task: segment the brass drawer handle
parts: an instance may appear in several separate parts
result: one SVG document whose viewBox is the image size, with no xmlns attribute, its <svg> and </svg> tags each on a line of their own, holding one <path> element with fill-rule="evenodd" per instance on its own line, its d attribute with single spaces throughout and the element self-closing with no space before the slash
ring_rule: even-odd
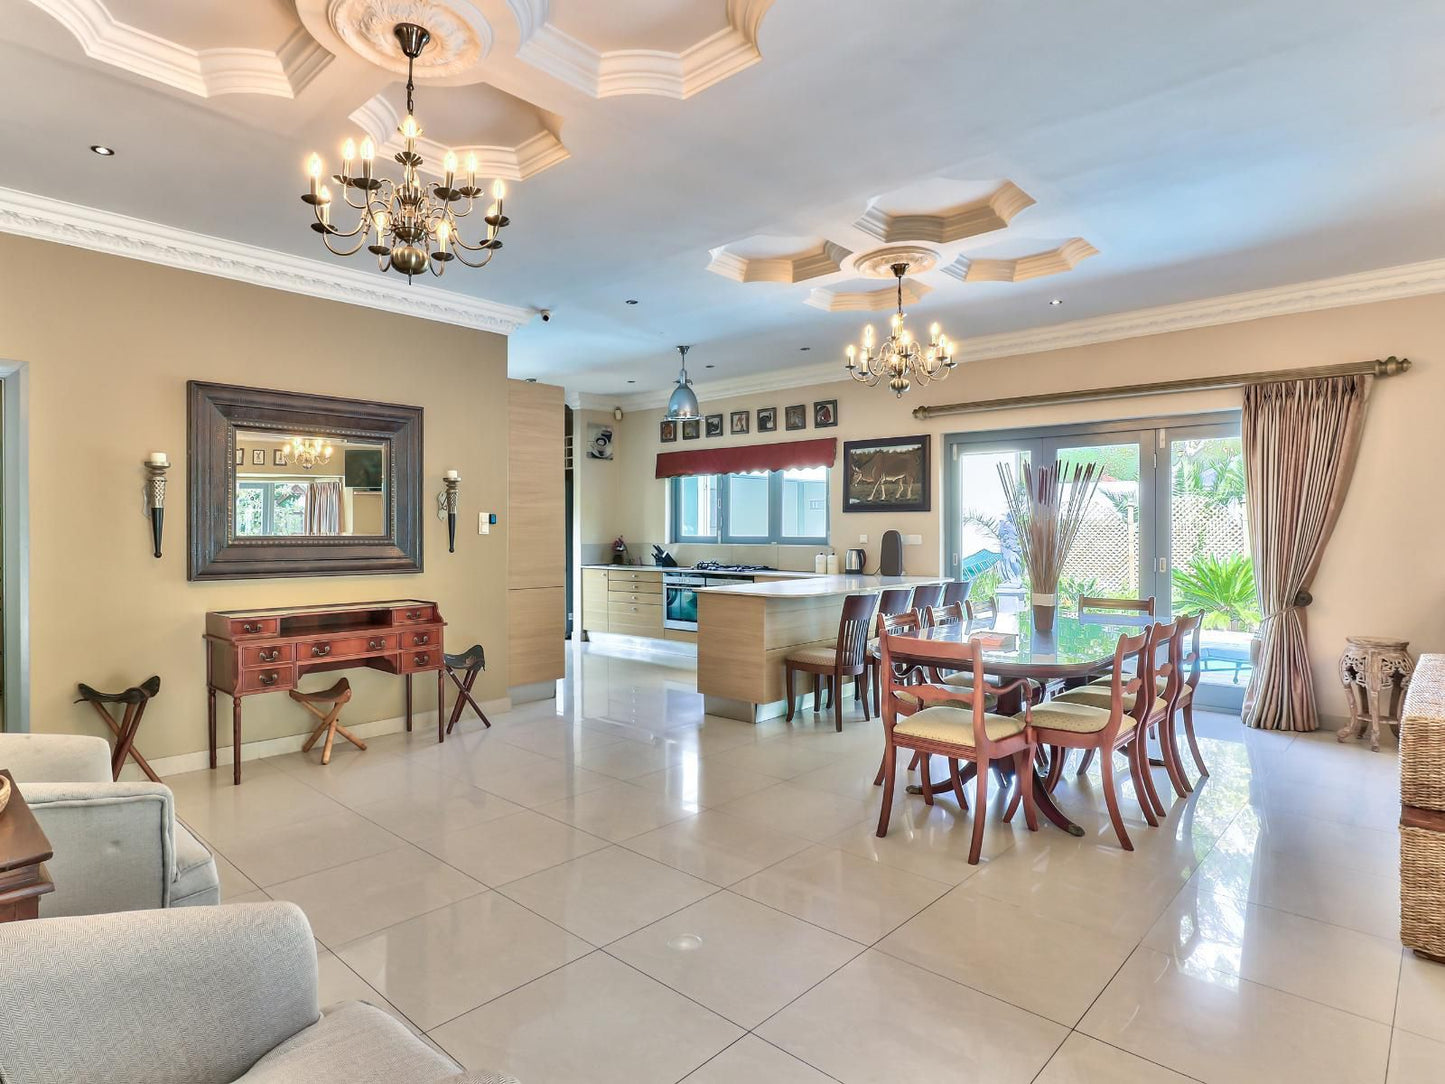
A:
<svg viewBox="0 0 1445 1084">
<path fill-rule="evenodd" d="M 264 649 L 258 652 L 258 660 L 262 662 L 274 662 L 279 660 L 280 656 L 279 648 L 274 648 L 268 651 Z"/>
<path fill-rule="evenodd" d="M 419 653 L 414 656 L 414 665 L 421 666 L 426 665 L 429 661 L 429 653 Z"/>
<path fill-rule="evenodd" d="M 429 634 L 414 634 L 414 645 L 419 646 L 428 644 L 430 640 Z"/>
<path fill-rule="evenodd" d="M 263 626 L 259 623 L 246 622 L 242 624 L 241 628 L 243 633 L 257 633 L 262 631 Z"/>
<path fill-rule="evenodd" d="M 261 674 L 258 680 L 261 685 L 266 686 L 271 686 L 276 684 L 279 679 L 279 673 L 274 671 Z"/>
<path fill-rule="evenodd" d="M 385 641 L 379 638 L 368 640 L 368 650 L 382 650 L 385 646 Z"/>
<path fill-rule="evenodd" d="M 317 644 L 312 646 L 312 655 L 315 657 L 325 657 L 331 653 L 331 644 Z"/>
<path fill-rule="evenodd" d="M 417 620 L 421 618 L 422 612 L 418 610 L 413 610 L 406 613 L 406 618 L 409 620 Z"/>
</svg>

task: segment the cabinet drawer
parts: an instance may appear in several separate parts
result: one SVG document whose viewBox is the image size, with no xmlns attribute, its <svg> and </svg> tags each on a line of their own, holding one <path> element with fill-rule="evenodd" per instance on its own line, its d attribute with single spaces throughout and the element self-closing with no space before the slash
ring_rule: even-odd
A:
<svg viewBox="0 0 1445 1084">
<path fill-rule="evenodd" d="M 441 669 L 443 664 L 443 654 L 440 646 L 428 648 L 416 649 L 403 649 L 400 654 L 400 670 L 404 673 Z"/>
<path fill-rule="evenodd" d="M 302 664 L 312 661 L 331 658 L 349 658 L 395 651 L 398 635 L 407 637 L 408 633 L 369 632 L 316 638 L 297 642 L 295 660 Z"/>
<path fill-rule="evenodd" d="M 293 661 L 293 646 L 289 643 L 283 644 L 269 644 L 243 645 L 240 650 L 242 667 L 251 668 L 281 663 L 289 663 Z"/>
<path fill-rule="evenodd" d="M 609 605 L 629 605 L 633 604 L 657 606 L 661 606 L 662 600 L 660 593 L 650 593 L 643 591 L 635 591 L 623 592 L 614 590 L 609 595 L 607 601 Z"/>
<path fill-rule="evenodd" d="M 259 636 L 276 636 L 279 628 L 279 618 L 253 618 L 233 620 L 230 623 L 230 631 L 232 636 L 236 638 Z"/>
<path fill-rule="evenodd" d="M 237 684 L 237 692 L 242 694 L 280 689 L 289 689 L 295 686 L 295 667 L 289 664 L 250 670 L 244 670 L 240 673 Z"/>
<path fill-rule="evenodd" d="M 636 594 L 648 595 L 655 599 L 660 598 L 663 591 L 663 586 L 660 580 L 655 581 L 633 581 L 609 582 L 609 594 L 613 597 L 623 594 L 629 595 Z"/>
<path fill-rule="evenodd" d="M 610 587 L 614 587 L 619 584 L 650 583 L 658 585 L 659 591 L 661 586 L 661 572 L 628 570 L 608 570 L 608 582 Z"/>
<path fill-rule="evenodd" d="M 428 603 L 419 603 L 415 605 L 397 609 L 391 612 L 393 624 L 400 625 L 435 622 L 437 618 L 434 606 Z"/>
<path fill-rule="evenodd" d="M 440 626 L 409 629 L 399 632 L 399 647 L 402 651 L 413 649 L 429 647 L 440 650 L 443 640 Z"/>
<path fill-rule="evenodd" d="M 619 616 L 636 615 L 641 615 L 644 619 L 654 617 L 661 621 L 662 606 L 656 602 L 618 600 L 615 596 L 608 606 L 608 614 L 614 619 Z"/>
<path fill-rule="evenodd" d="M 632 618 L 624 619 L 615 617 L 610 620 L 608 631 L 613 634 L 659 638 L 664 630 L 660 619 L 650 620 Z"/>
</svg>

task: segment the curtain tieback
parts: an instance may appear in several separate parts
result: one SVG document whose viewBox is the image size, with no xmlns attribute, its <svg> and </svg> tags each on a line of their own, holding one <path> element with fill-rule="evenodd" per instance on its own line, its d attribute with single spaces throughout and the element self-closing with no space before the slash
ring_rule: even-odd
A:
<svg viewBox="0 0 1445 1084">
<path fill-rule="evenodd" d="M 1313 596 L 1308 590 L 1302 589 L 1295 596 L 1291 602 L 1278 610 L 1265 614 L 1262 618 L 1262 623 L 1276 619 L 1291 611 L 1306 608 L 1312 604 Z"/>
</svg>

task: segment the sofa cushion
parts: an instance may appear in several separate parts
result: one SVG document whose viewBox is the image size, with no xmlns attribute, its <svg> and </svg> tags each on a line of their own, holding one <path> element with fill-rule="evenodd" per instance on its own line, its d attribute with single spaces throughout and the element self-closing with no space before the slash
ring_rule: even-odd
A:
<svg viewBox="0 0 1445 1084">
<path fill-rule="evenodd" d="M 214 905 L 220 902 L 218 873 L 214 858 L 203 843 L 193 835 L 183 823 L 176 821 L 174 827 L 174 849 L 176 872 L 171 885 L 170 906 Z"/>
<path fill-rule="evenodd" d="M 270 1051 L 236 1082 L 242 1084 L 438 1084 L 455 1078 L 461 1067 L 415 1035 L 390 1014 L 363 1002 L 345 1002 L 328 1010 L 319 1021 Z"/>
</svg>

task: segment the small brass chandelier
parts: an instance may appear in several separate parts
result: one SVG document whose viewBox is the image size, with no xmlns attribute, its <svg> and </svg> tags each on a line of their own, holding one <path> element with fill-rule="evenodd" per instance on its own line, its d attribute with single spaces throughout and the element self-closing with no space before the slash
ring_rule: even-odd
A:
<svg viewBox="0 0 1445 1084">
<path fill-rule="evenodd" d="M 333 456 L 333 446 L 321 437 L 309 437 L 293 436 L 291 442 L 291 461 L 305 471 L 330 463 Z"/>
<path fill-rule="evenodd" d="M 316 221 L 310 224 L 333 254 L 350 257 L 364 247 L 377 258 L 379 270 L 394 270 L 411 278 L 429 269 L 439 277 L 453 259 L 475 269 L 486 265 L 503 245 L 497 234 L 510 222 L 503 212 L 504 182 L 497 180 L 490 191 L 493 201 L 483 218 L 485 233 L 474 245 L 462 239 L 457 221 L 471 214 L 477 197 L 485 193 L 476 183 L 476 154 L 466 157 L 466 185 L 456 186 L 458 163 L 455 153 L 448 152 L 443 161 L 444 181 L 428 186 L 419 176 L 424 159 L 416 152 L 416 142 L 423 132 L 414 114 L 414 62 L 430 40 L 430 31 L 414 23 L 397 23 L 393 31 L 408 62 L 405 117 L 398 129 L 405 147 L 393 157 L 402 168 L 401 180 L 374 177 L 375 144 L 369 136 L 360 143 L 361 176 L 353 175 L 358 147 L 349 137 L 343 147 L 341 172 L 330 179 L 340 186 L 347 206 L 361 213 L 357 225 L 346 231 L 331 223 L 332 190 L 321 182 L 325 163 L 313 152 L 307 163 L 311 191 L 300 197 L 313 208 Z M 350 248 L 336 248 L 331 239 L 358 239 Z M 472 261 L 463 253 L 481 253 Z"/>
<path fill-rule="evenodd" d="M 855 380 L 873 387 L 886 377 L 889 385 L 899 399 L 915 380 L 921 385 L 946 378 L 958 363 L 952 357 L 954 345 L 942 333 L 939 323 L 931 324 L 927 348 L 915 340 L 904 326 L 902 281 L 910 265 L 904 261 L 890 265 L 897 280 L 897 311 L 890 319 L 891 335 L 874 351 L 874 327 L 868 324 L 864 329 L 860 348 L 850 344 L 846 349 L 846 369 Z"/>
</svg>

